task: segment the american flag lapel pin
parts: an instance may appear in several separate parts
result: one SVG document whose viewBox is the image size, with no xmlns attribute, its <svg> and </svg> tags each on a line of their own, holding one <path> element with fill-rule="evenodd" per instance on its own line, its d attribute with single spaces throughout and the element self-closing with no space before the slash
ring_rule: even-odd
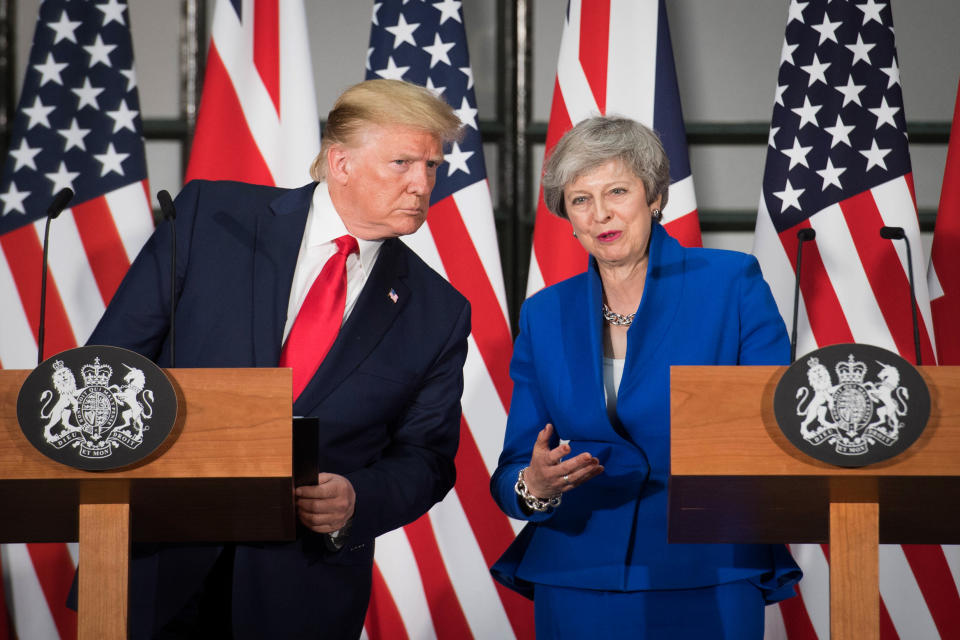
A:
<svg viewBox="0 0 960 640">
<path fill-rule="evenodd" d="M 388 293 L 388 296 L 395 305 L 398 301 L 399 297 L 395 290 L 392 287 Z"/>
</svg>

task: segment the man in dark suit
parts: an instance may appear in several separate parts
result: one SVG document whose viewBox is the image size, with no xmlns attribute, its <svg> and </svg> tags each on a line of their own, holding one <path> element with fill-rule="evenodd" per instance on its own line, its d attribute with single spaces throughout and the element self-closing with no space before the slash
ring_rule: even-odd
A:
<svg viewBox="0 0 960 640">
<path fill-rule="evenodd" d="M 176 364 L 180 367 L 291 366 L 294 380 L 294 414 L 319 417 L 322 468 L 317 485 L 297 488 L 296 501 L 301 530 L 295 543 L 174 546 L 138 549 L 134 556 L 131 584 L 131 621 L 134 637 L 323 638 L 358 638 L 369 598 L 375 537 L 417 519 L 453 487 L 470 312 L 467 301 L 397 238 L 415 232 L 424 222 L 444 143 L 456 139 L 461 124 L 449 106 L 425 89 L 397 81 L 375 79 L 347 89 L 330 112 L 319 155 L 310 171 L 318 182 L 292 190 L 228 182 L 190 182 L 177 197 Z M 114 344 L 145 354 L 162 366 L 169 364 L 169 222 L 161 225 L 135 261 L 90 340 L 91 344 Z"/>
</svg>

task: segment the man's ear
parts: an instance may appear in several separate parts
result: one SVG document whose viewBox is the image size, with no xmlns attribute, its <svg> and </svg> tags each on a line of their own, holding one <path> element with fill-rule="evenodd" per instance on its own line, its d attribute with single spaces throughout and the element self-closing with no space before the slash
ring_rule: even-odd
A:
<svg viewBox="0 0 960 640">
<path fill-rule="evenodd" d="M 327 151 L 327 174 L 328 180 L 344 186 L 348 183 L 351 167 L 351 155 L 348 149 L 342 145 L 338 144 L 332 144 Z"/>
</svg>

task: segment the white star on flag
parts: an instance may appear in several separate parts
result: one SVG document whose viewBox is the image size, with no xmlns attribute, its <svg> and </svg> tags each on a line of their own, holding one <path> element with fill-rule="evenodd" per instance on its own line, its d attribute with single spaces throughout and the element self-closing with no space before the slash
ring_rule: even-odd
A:
<svg viewBox="0 0 960 640">
<path fill-rule="evenodd" d="M 120 72 L 128 80 L 126 88 L 126 92 L 130 92 L 134 88 L 137 86 L 136 81 L 136 77 L 134 69 L 130 68 L 131 69 L 121 69 Z"/>
<path fill-rule="evenodd" d="M 477 109 L 471 107 L 465 95 L 462 99 L 460 108 L 455 110 L 455 113 L 464 125 L 472 127 L 474 129 L 478 129 L 476 118 L 478 111 Z"/>
<path fill-rule="evenodd" d="M 831 146 L 830 144 L 831 149 L 841 142 L 845 143 L 848 147 L 852 146 L 850 141 L 849 134 L 856 127 L 853 125 L 846 125 L 842 120 L 840 115 L 838 113 L 836 124 L 831 127 L 824 127 L 824 130 L 832 135 Z"/>
<path fill-rule="evenodd" d="M 824 169 L 815 171 L 823 178 L 822 190 L 826 190 L 827 187 L 832 185 L 842 189 L 842 186 L 839 180 L 839 176 L 846 170 L 845 167 L 834 167 L 831 159 L 827 158 L 827 163 Z"/>
<path fill-rule="evenodd" d="M 467 160 L 474 155 L 474 151 L 461 151 L 458 143 L 454 142 L 450 153 L 445 154 L 444 158 L 448 163 L 448 169 L 447 176 L 449 177 L 456 171 L 462 171 L 467 174 L 471 173 L 467 165 Z"/>
<path fill-rule="evenodd" d="M 11 181 L 8 191 L 0 195 L 0 199 L 4 204 L 3 215 L 18 211 L 25 214 L 24 201 L 30 194 L 30 191 L 18 191 L 15 183 Z"/>
<path fill-rule="evenodd" d="M 867 109 L 877 117 L 877 129 L 884 125 L 888 125 L 897 129 L 897 125 L 894 120 L 894 116 L 900 109 L 899 107 L 895 107 L 888 105 L 886 97 L 883 97 L 879 106 L 875 108 L 869 108 Z"/>
<path fill-rule="evenodd" d="M 439 62 L 443 62 L 448 65 L 451 64 L 448 52 L 455 46 L 455 42 L 444 43 L 441 39 L 439 33 L 434 33 L 434 44 L 422 48 L 431 55 L 430 67 L 431 69 Z"/>
<path fill-rule="evenodd" d="M 120 25 L 127 26 L 123 14 L 125 6 L 119 3 L 118 0 L 108 0 L 108 4 L 99 4 L 95 6 L 103 13 L 103 21 L 101 26 L 105 26 L 114 21 L 118 22 Z"/>
<path fill-rule="evenodd" d="M 867 0 L 866 3 L 856 5 L 858 9 L 864 13 L 862 25 L 866 25 L 869 21 L 874 20 L 878 23 L 883 24 L 880 14 L 885 5 L 876 3 L 875 0 Z"/>
<path fill-rule="evenodd" d="M 853 54 L 853 62 L 850 64 L 854 65 L 858 62 L 862 61 L 868 65 L 872 64 L 868 53 L 875 47 L 875 44 L 864 43 L 862 39 L 862 35 L 858 34 L 856 43 L 847 45 L 845 45 Z"/>
<path fill-rule="evenodd" d="M 55 110 L 55 106 L 44 106 L 38 94 L 35 100 L 33 106 L 21 109 L 22 112 L 28 115 L 29 119 L 27 127 L 28 131 L 38 124 L 50 129 L 49 114 Z"/>
<path fill-rule="evenodd" d="M 65 140 L 64 152 L 65 152 L 75 147 L 83 151 L 87 151 L 84 141 L 84 137 L 89 134 L 91 130 L 80 128 L 76 118 L 73 118 L 70 127 L 66 129 L 58 129 L 57 131 Z"/>
<path fill-rule="evenodd" d="M 811 64 L 799 67 L 809 74 L 808 82 L 808 86 L 812 86 L 817 80 L 828 85 L 825 75 L 825 70 L 832 64 L 828 62 L 824 63 L 820 62 L 817 54 L 814 54 Z"/>
<path fill-rule="evenodd" d="M 50 22 L 46 25 L 55 32 L 54 44 L 58 43 L 62 40 L 67 40 L 76 44 L 77 42 L 75 34 L 76 29 L 82 24 L 80 21 L 70 21 L 66 10 L 61 12 L 59 22 Z"/>
<path fill-rule="evenodd" d="M 796 0 L 791 0 L 788 11 L 788 24 L 794 20 L 796 20 L 802 24 L 806 22 L 803 17 L 803 12 L 809 3 L 810 2 L 799 2 Z"/>
<path fill-rule="evenodd" d="M 847 83 L 844 87 L 836 86 L 833 87 L 844 96 L 844 98 L 842 106 L 846 106 L 848 103 L 853 102 L 858 105 L 862 106 L 859 95 L 866 86 L 854 84 L 852 75 L 848 77 Z"/>
<path fill-rule="evenodd" d="M 871 148 L 867 150 L 858 150 L 867 160 L 866 170 L 868 171 L 874 167 L 879 167 L 886 170 L 886 164 L 884 160 L 885 156 L 891 152 L 891 149 L 880 149 L 877 144 L 876 140 L 872 140 Z"/>
<path fill-rule="evenodd" d="M 467 88 L 468 90 L 473 88 L 474 82 L 472 68 L 470 67 L 460 67 L 459 70 L 464 73 L 467 77 Z"/>
<path fill-rule="evenodd" d="M 398 67 L 395 63 L 391 55 L 388 59 L 387 67 L 383 69 L 377 70 L 374 72 L 379 76 L 388 79 L 402 80 L 405 73 L 409 70 L 409 66 Z"/>
<path fill-rule="evenodd" d="M 802 107 L 790 109 L 800 117 L 799 129 L 801 129 L 807 124 L 812 124 L 816 127 L 820 127 L 816 118 L 816 113 L 821 109 L 821 105 L 812 105 L 807 96 L 804 96 L 804 103 Z"/>
<path fill-rule="evenodd" d="M 790 158 L 788 170 L 799 164 L 805 167 L 809 167 L 806 157 L 812 148 L 812 146 L 801 146 L 799 140 L 795 138 L 794 140 L 792 149 L 784 149 L 780 151 Z"/>
<path fill-rule="evenodd" d="M 832 40 L 834 42 L 839 44 L 837 39 L 836 32 L 837 28 L 843 23 L 841 21 L 831 22 L 826 14 L 822 23 L 818 25 L 812 25 L 810 26 L 820 34 L 818 45 L 821 45 L 828 40 Z"/>
<path fill-rule="evenodd" d="M 900 73 L 896 57 L 892 61 L 890 66 L 886 67 L 880 67 L 881 71 L 889 77 L 887 87 L 888 89 L 900 83 Z"/>
<path fill-rule="evenodd" d="M 41 73 L 40 86 L 42 87 L 48 82 L 54 82 L 59 85 L 64 85 L 60 74 L 65 68 L 69 66 L 68 63 L 58 63 L 53 57 L 53 53 L 48 53 L 46 61 L 42 64 L 34 65 L 34 68 Z"/>
<path fill-rule="evenodd" d="M 105 89 L 92 86 L 89 78 L 85 76 L 83 85 L 81 87 L 70 89 L 78 97 L 77 112 L 88 106 L 96 110 L 100 109 L 97 98 Z"/>
<path fill-rule="evenodd" d="M 441 2 L 437 2 L 432 4 L 433 7 L 441 12 L 439 19 L 439 25 L 443 25 L 447 19 L 452 19 L 461 22 L 460 13 L 461 2 L 457 0 L 444 0 Z"/>
<path fill-rule="evenodd" d="M 418 23 L 408 24 L 401 13 L 397 24 L 392 27 L 386 27 L 387 31 L 394 35 L 393 49 L 397 49 L 401 44 L 405 42 L 415 47 L 418 45 L 413 37 L 413 32 L 421 25 Z"/>
<path fill-rule="evenodd" d="M 138 111 L 129 109 L 124 98 L 121 102 L 117 110 L 109 111 L 105 112 L 107 116 L 114 120 L 113 134 L 123 129 L 127 129 L 136 132 L 134 121 L 139 112 Z"/>
<path fill-rule="evenodd" d="M 122 162 L 131 154 L 125 153 L 119 153 L 115 150 L 113 142 L 110 142 L 107 149 L 104 154 L 94 154 L 94 157 L 102 164 L 101 173 L 101 178 L 110 172 L 114 172 L 122 176 L 124 173 L 122 166 Z"/>
<path fill-rule="evenodd" d="M 116 47 L 116 45 L 104 43 L 100 34 L 97 34 L 94 44 L 82 46 L 90 56 L 88 67 L 93 68 L 96 64 L 101 63 L 108 67 L 112 67 L 109 55 Z"/>
<path fill-rule="evenodd" d="M 787 179 L 785 189 L 774 193 L 774 195 L 782 201 L 782 211 L 786 211 L 789 207 L 794 207 L 800 210 L 799 197 L 806 189 L 795 189 L 790 183 L 789 179 Z"/>
<path fill-rule="evenodd" d="M 57 172 L 45 173 L 46 177 L 53 182 L 52 193 L 58 193 L 61 189 L 69 187 L 73 190 L 73 182 L 80 174 L 76 172 L 69 171 L 66 166 L 65 161 L 61 161 Z"/>
<path fill-rule="evenodd" d="M 37 169 L 34 159 L 41 151 L 41 147 L 33 148 L 28 145 L 26 139 L 21 139 L 19 149 L 10 149 L 10 154 L 15 160 L 14 172 L 18 171 L 22 168 L 26 167 L 36 171 Z"/>
</svg>

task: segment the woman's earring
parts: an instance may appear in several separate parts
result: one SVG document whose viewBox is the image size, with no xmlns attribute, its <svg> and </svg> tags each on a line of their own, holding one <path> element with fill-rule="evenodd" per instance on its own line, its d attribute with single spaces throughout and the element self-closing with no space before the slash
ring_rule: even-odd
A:
<svg viewBox="0 0 960 640">
<path fill-rule="evenodd" d="M 577 238 L 578 237 L 576 231 L 573 231 L 572 234 L 574 238 Z"/>
<path fill-rule="evenodd" d="M 660 209 L 656 208 L 652 210 L 652 216 L 657 222 L 661 222 L 663 218 L 663 215 Z"/>
</svg>

